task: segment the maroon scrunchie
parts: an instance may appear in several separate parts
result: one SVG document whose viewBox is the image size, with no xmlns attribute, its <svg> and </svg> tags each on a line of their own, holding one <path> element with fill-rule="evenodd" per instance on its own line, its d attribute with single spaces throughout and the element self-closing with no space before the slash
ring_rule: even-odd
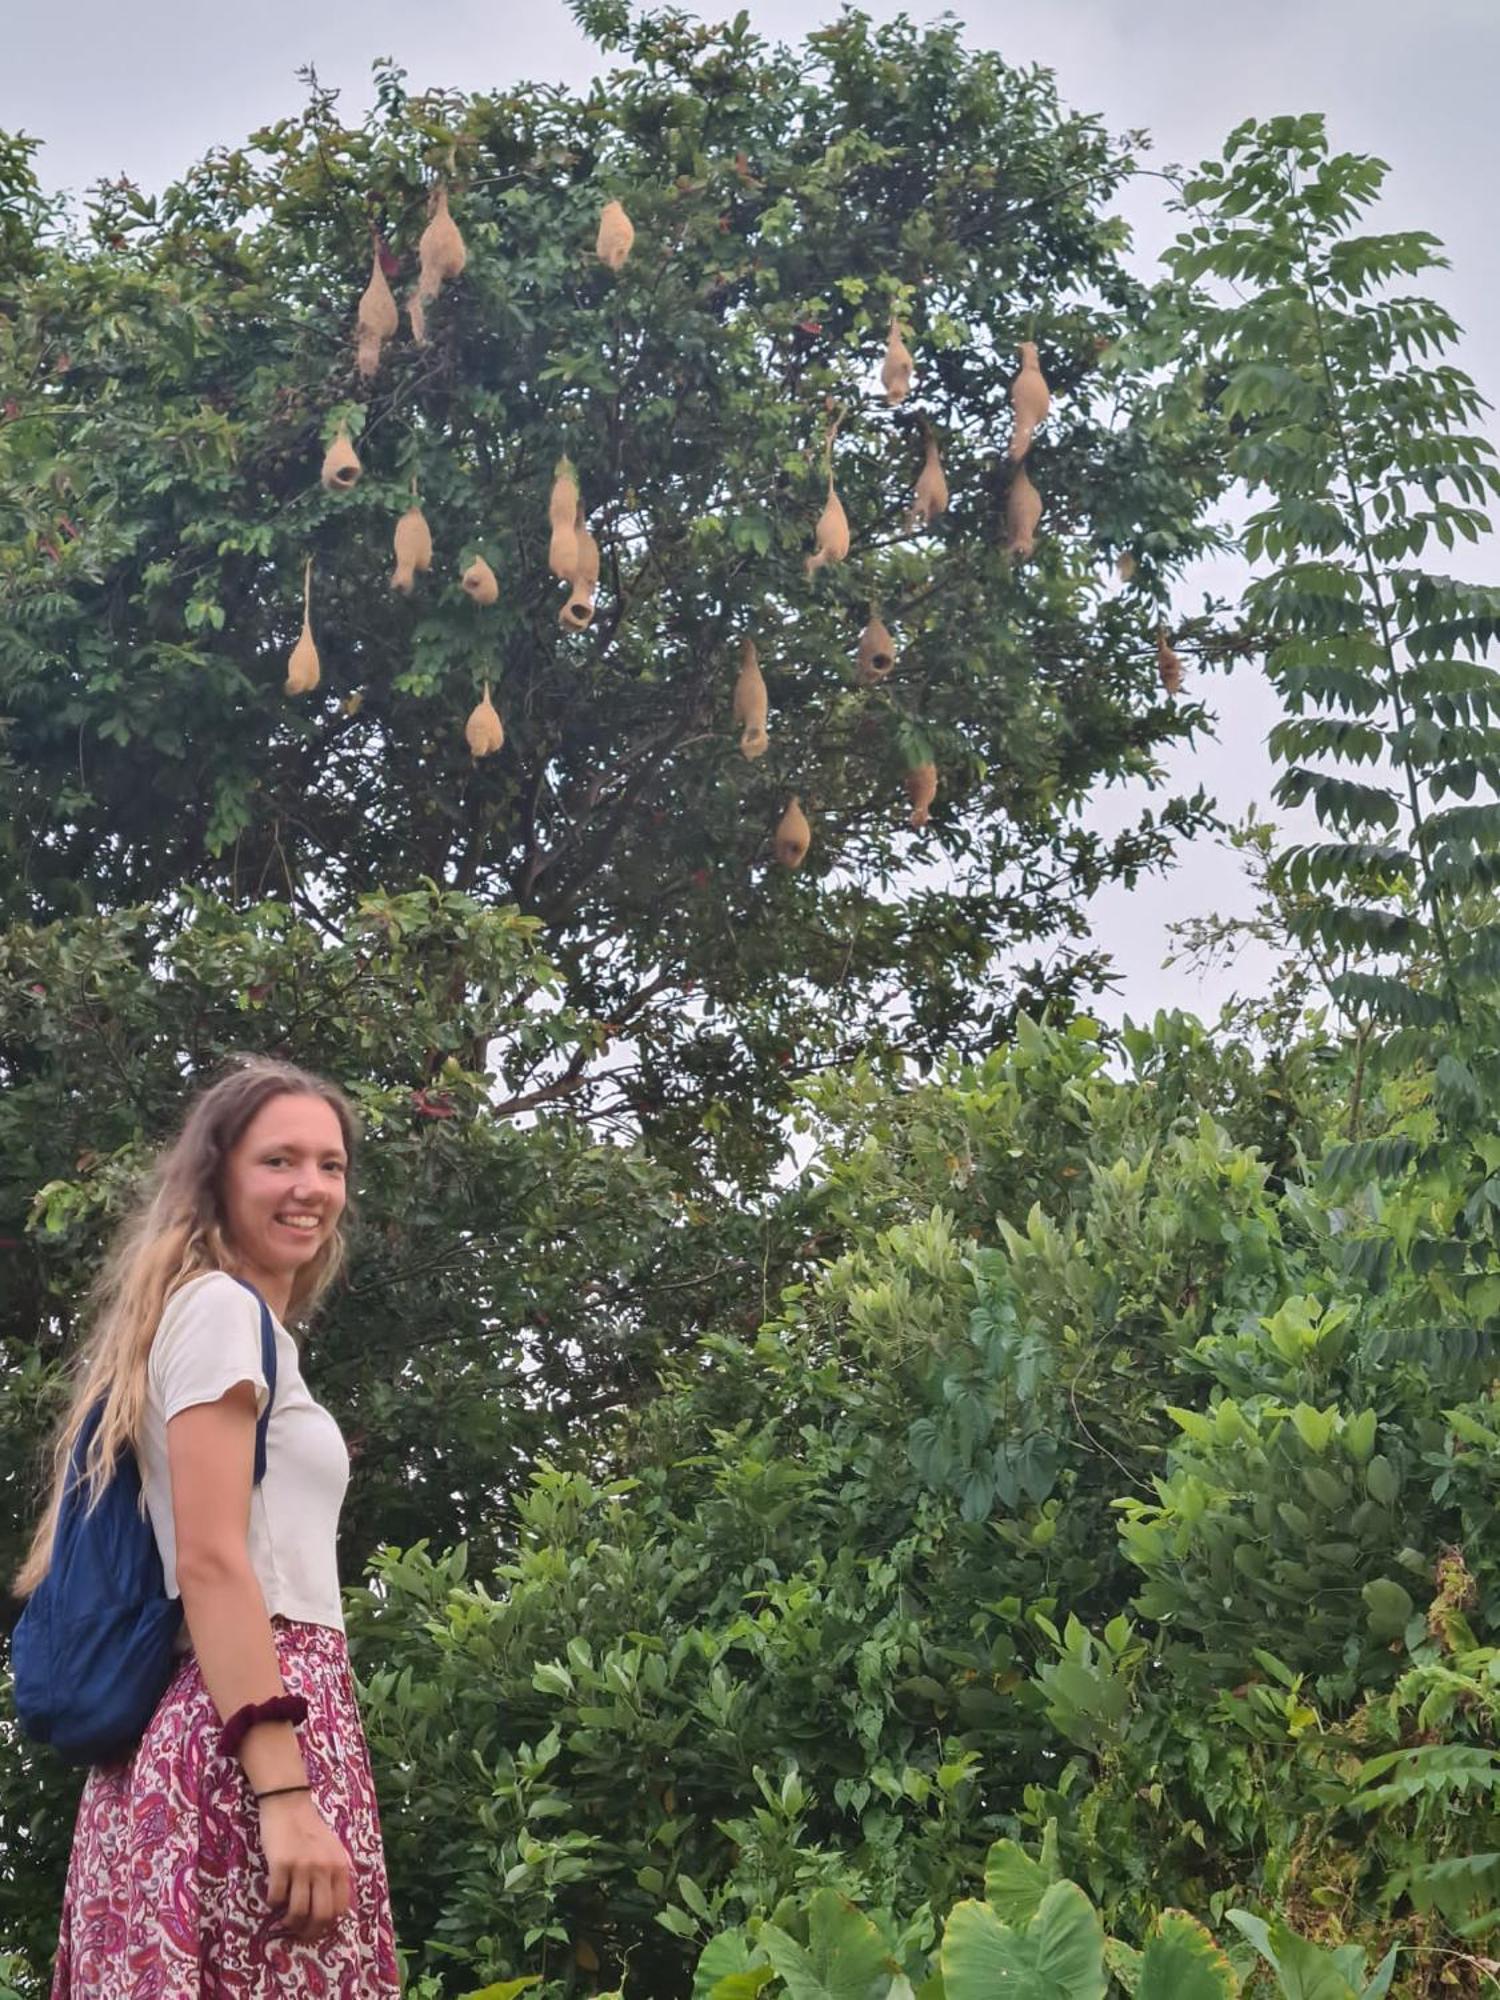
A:
<svg viewBox="0 0 1500 2000">
<path fill-rule="evenodd" d="M 284 1721 L 300 1724 L 307 1719 L 308 1703 L 304 1696 L 283 1694 L 260 1703 L 247 1704 L 237 1711 L 223 1727 L 218 1739 L 218 1749 L 226 1757 L 235 1755 L 249 1729 L 261 1722 Z"/>
</svg>

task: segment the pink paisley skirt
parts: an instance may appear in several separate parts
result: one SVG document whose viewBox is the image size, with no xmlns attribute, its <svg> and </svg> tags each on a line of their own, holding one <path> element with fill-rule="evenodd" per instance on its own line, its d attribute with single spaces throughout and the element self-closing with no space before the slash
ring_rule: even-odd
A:
<svg viewBox="0 0 1500 2000">
<path fill-rule="evenodd" d="M 90 1770 L 79 1804 L 64 1900 L 51 2000 L 262 2000 L 262 1996 L 298 1996 L 298 2000 L 386 2000 L 401 1990 L 377 1803 L 344 1635 L 333 1627 L 276 1619 L 273 1627 L 284 1687 L 307 1698 L 310 1713 L 297 1732 L 314 1800 L 351 1855 L 351 1909 L 326 1937 L 310 1942 L 292 1937 L 268 1902 L 268 1874 L 251 1787 L 237 1759 L 222 1757 L 215 1746 L 220 1721 L 193 1654 L 184 1656 L 129 1762 Z"/>
</svg>

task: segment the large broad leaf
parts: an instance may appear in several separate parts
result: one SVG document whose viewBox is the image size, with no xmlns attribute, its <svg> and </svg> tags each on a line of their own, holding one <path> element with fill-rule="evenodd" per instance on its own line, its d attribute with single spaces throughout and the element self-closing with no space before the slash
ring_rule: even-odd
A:
<svg viewBox="0 0 1500 2000">
<path fill-rule="evenodd" d="M 998 1992 L 1010 2000 L 1104 2000 L 1107 1982 L 1104 1966 L 1104 1936 L 1097 1912 L 1077 1884 L 1062 1880 L 1048 1888 L 1030 1925 L 1022 1932 L 1004 1925 L 987 1903 L 961 1901 L 950 1914 L 943 1937 L 940 1958 L 947 2000 L 994 2000 Z"/>
<path fill-rule="evenodd" d="M 540 1975 L 529 1975 L 512 1980 L 495 1983 L 462 1996 L 460 2000 L 513 2000 L 530 1989 L 542 1984 Z M 601 1996 L 601 2000 L 608 2000 L 608 1996 Z"/>
<path fill-rule="evenodd" d="M 777 1978 L 775 1970 L 767 1961 L 753 1967 L 726 1975 L 707 1990 L 706 2000 L 756 2000 L 762 1989 Z"/>
<path fill-rule="evenodd" d="M 704 1950 L 695 1969 L 692 2000 L 752 2000 L 776 1975 L 774 1969 L 751 1941 L 748 1932 L 738 1927 L 714 1936 Z"/>
<path fill-rule="evenodd" d="M 816 1892 L 809 1906 L 809 1946 L 805 1949 L 773 1923 L 763 1925 L 758 1941 L 775 1970 L 785 1982 L 790 2000 L 872 2000 L 871 1989 L 880 1974 L 895 1971 L 885 1943 L 874 1924 L 837 1891 L 826 1887 Z"/>
<path fill-rule="evenodd" d="M 1118 1938 L 1107 1936 L 1105 1942 L 1105 1963 L 1108 1972 L 1128 1997 L 1136 1994 L 1141 1969 L 1142 1953 Z"/>
<path fill-rule="evenodd" d="M 1036 1915 L 1047 1889 L 1058 1879 L 1055 1851 L 1055 1827 L 1049 1827 L 1054 1836 L 1051 1854 L 1045 1844 L 1041 1861 L 1034 1859 L 1014 1841 L 1007 1839 L 996 1840 L 988 1852 L 985 1869 L 985 1899 L 1004 1924 L 1017 1929 L 1025 1929 Z"/>
<path fill-rule="evenodd" d="M 1240 1990 L 1237 1978 L 1211 1933 L 1187 1913 L 1173 1910 L 1161 1914 L 1143 1955 L 1135 1992 L 1137 2000 L 1233 2000 Z"/>
</svg>

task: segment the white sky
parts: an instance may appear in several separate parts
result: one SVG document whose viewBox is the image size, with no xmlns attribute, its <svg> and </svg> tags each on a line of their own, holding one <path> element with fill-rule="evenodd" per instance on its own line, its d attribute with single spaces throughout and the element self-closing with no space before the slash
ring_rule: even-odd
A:
<svg viewBox="0 0 1500 2000">
<path fill-rule="evenodd" d="M 1338 148 L 1379 153 L 1392 167 L 1386 201 L 1370 227 L 1427 227 L 1444 240 L 1453 266 L 1428 286 L 1469 331 L 1456 357 L 1491 397 L 1500 389 L 1497 87 L 1500 83 L 1500 4 L 1495 0 L 1429 0 L 1419 13 L 1401 0 L 1031 0 L 974 0 L 954 8 L 971 46 L 992 46 L 1012 62 L 1053 68 L 1066 104 L 1101 116 L 1113 131 L 1146 126 L 1155 137 L 1148 163 L 1193 162 L 1213 154 L 1241 118 L 1321 109 Z M 184 0 L 75 0 L 63 18 L 35 5 L 11 11 L 0 78 L 0 125 L 44 138 L 44 182 L 77 191 L 99 176 L 124 172 L 148 188 L 162 185 L 213 144 L 232 143 L 301 103 L 296 68 L 312 61 L 323 82 L 342 88 L 351 115 L 368 101 L 370 60 L 389 54 L 409 71 L 413 86 L 503 87 L 527 78 L 582 84 L 604 61 L 583 40 L 561 0 L 531 0 L 525 8 L 474 0 L 270 0 L 232 9 Z M 1256 960 L 1203 981 L 1161 967 L 1171 918 L 1249 905 L 1235 858 L 1200 840 L 1167 879 L 1100 896 L 1093 911 L 1097 939 L 1116 956 L 1122 988 L 1098 1010 L 1113 1018 L 1177 1004 L 1210 1016 L 1231 986 L 1260 991 L 1269 969 Z M 1273 776 L 1263 741 L 1277 709 L 1259 675 L 1244 668 L 1204 691 L 1219 717 L 1218 742 L 1205 744 L 1170 774 L 1179 787 L 1202 782 L 1231 819 L 1268 798 Z M 1175 225 L 1160 207 L 1161 182 L 1144 178 L 1127 195 L 1141 265 L 1146 270 Z M 769 37 L 795 39 L 835 11 L 798 0 L 748 0 L 753 25 Z M 1091 817 L 1104 828 L 1135 815 L 1118 793 L 1100 799 Z M 1468 555 L 1464 573 L 1500 582 L 1494 547 Z M 1192 608 L 1206 584 L 1228 595 L 1223 573 L 1188 582 L 1181 603 Z M 867 10 L 880 20 L 900 10 L 873 0 Z M 709 19 L 735 11 L 733 5 L 699 7 Z M 939 9 L 912 5 L 914 19 L 935 19 Z"/>
</svg>

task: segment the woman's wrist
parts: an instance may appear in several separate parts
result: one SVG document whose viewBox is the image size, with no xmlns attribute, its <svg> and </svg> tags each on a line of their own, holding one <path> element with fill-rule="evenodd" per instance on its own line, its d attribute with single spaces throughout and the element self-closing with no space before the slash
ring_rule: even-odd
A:
<svg viewBox="0 0 1500 2000">
<path fill-rule="evenodd" d="M 287 1723 L 261 1725 L 252 1730 L 241 1747 L 239 1763 L 251 1790 L 258 1792 L 307 1782 L 308 1774 L 294 1726 Z"/>
<path fill-rule="evenodd" d="M 249 1702 L 238 1708 L 222 1727 L 218 1741 L 219 1753 L 226 1757 L 237 1755 L 242 1743 L 251 1730 L 263 1724 L 283 1723 L 300 1724 L 306 1720 L 309 1707 L 304 1696 L 283 1692 L 259 1702 Z"/>
</svg>

